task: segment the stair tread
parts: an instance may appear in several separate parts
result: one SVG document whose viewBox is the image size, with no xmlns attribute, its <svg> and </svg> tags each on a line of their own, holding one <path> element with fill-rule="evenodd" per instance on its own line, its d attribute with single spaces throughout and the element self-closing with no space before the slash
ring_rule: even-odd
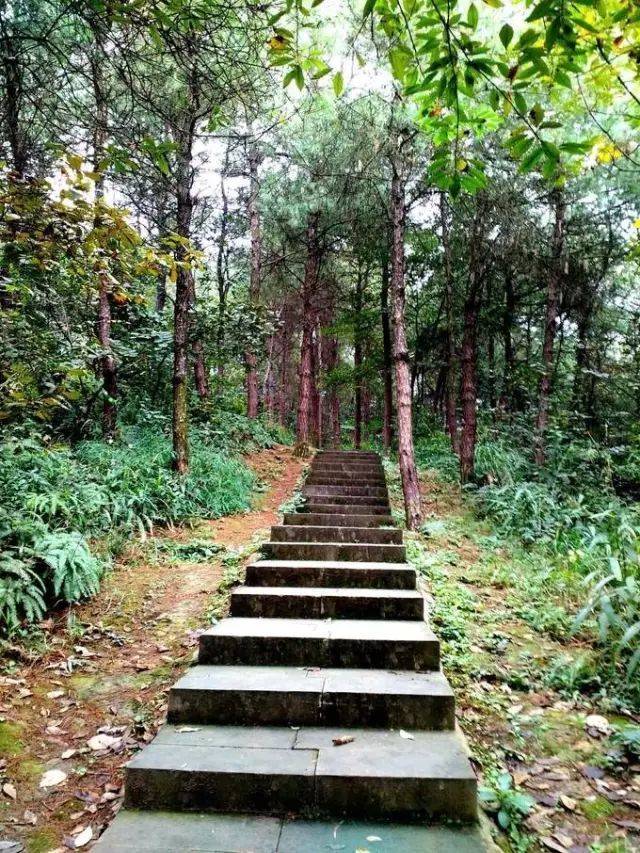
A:
<svg viewBox="0 0 640 853">
<path fill-rule="evenodd" d="M 235 690 L 263 692 L 305 692 L 318 693 L 329 692 L 395 695 L 452 696 L 453 692 L 444 674 L 440 671 L 421 672 L 367 669 L 311 668 L 284 666 L 231 666 L 202 664 L 187 672 L 176 684 L 174 689 L 187 690 Z"/>
<path fill-rule="evenodd" d="M 476 780 L 462 742 L 457 732 L 412 731 L 411 738 L 402 737 L 399 731 L 379 729 L 362 729 L 319 727 L 302 727 L 296 730 L 286 727 L 201 726 L 197 727 L 175 726 L 166 724 L 152 742 L 126 765 L 132 769 L 161 769 L 189 772 L 235 773 L 249 776 L 265 774 L 307 776 L 355 777 L 377 779 L 451 779 Z M 353 741 L 338 747 L 334 745 L 334 738 L 354 737 Z"/>
<path fill-rule="evenodd" d="M 374 837 L 382 839 L 374 845 L 377 853 L 427 853 L 483 853 L 490 848 L 477 827 L 447 827 L 386 823 L 371 821 L 346 821 L 336 825 L 336 821 L 292 820 L 255 815 L 231 814 L 207 814 L 176 812 L 150 812 L 127 810 L 119 813 L 115 821 L 96 843 L 95 849 L 101 853 L 126 853 L 131 850 L 147 853 L 242 853 L 298 853 L 341 848 L 346 851 L 371 848 L 371 843 L 366 840 Z"/>
<path fill-rule="evenodd" d="M 280 597 L 289 596 L 301 596 L 317 598 L 326 597 L 393 599 L 399 598 L 406 599 L 423 599 L 422 594 L 416 590 L 394 589 L 336 587 L 306 587 L 284 586 L 256 586 L 245 585 L 234 588 L 232 595 L 271 595 Z"/>
<path fill-rule="evenodd" d="M 276 559 L 262 559 L 250 565 L 263 568 L 322 569 L 343 569 L 350 570 L 355 569 L 389 571 L 390 569 L 399 570 L 415 571 L 409 563 L 404 562 L 390 563 L 379 561 L 348 561 L 326 560 L 298 560 Z"/>
<path fill-rule="evenodd" d="M 385 641 L 393 643 L 402 642 L 435 642 L 436 638 L 425 622 L 418 622 L 391 620 L 347 620 L 228 617 L 201 634 L 201 638 L 217 637 L 311 638 L 328 640 L 339 639 L 369 640 L 378 642 Z"/>
</svg>

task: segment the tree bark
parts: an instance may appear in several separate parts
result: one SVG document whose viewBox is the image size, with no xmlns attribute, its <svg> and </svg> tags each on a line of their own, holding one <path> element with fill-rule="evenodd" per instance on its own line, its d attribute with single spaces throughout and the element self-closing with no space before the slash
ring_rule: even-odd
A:
<svg viewBox="0 0 640 853">
<path fill-rule="evenodd" d="M 112 442 L 117 432 L 117 411 L 116 402 L 118 390 L 117 381 L 117 368 L 111 341 L 112 317 L 112 291 L 111 280 L 107 270 L 99 272 L 97 334 L 102 353 L 100 359 L 103 388 L 102 426 L 104 438 Z M 104 197 L 104 186 L 105 180 L 102 168 L 108 133 L 108 108 L 104 77 L 102 71 L 102 34 L 97 24 L 92 24 L 95 46 L 90 58 L 95 112 L 95 119 L 93 131 L 93 170 L 95 174 L 95 200 L 96 204 L 95 227 L 101 227 L 100 206 Z"/>
<path fill-rule="evenodd" d="M 388 252 L 382 254 L 381 265 L 381 317 L 383 345 L 383 449 L 385 454 L 389 454 L 393 438 L 393 363 L 388 299 L 389 295 L 389 261 Z"/>
<path fill-rule="evenodd" d="M 286 426 L 290 408 L 290 384 L 289 380 L 290 364 L 292 345 L 292 325 L 293 319 L 291 306 L 286 302 L 283 311 L 282 342 L 281 348 L 278 395 L 278 407 L 279 421 L 282 426 Z"/>
<path fill-rule="evenodd" d="M 315 322 L 315 293 L 319 271 L 320 255 L 318 231 L 320 212 L 314 211 L 309 214 L 306 235 L 307 252 L 302 289 L 302 328 L 296 437 L 295 455 L 308 456 L 309 450 L 310 428 L 312 397 L 313 334 Z"/>
<path fill-rule="evenodd" d="M 445 283 L 446 343 L 446 354 L 447 358 L 445 394 L 445 416 L 447 428 L 454 453 L 459 454 L 459 442 L 456 409 L 456 368 L 457 364 L 453 308 L 453 275 L 447 205 L 445 195 L 441 192 L 440 203 Z"/>
<path fill-rule="evenodd" d="M 475 473 L 475 455 L 477 432 L 477 415 L 476 411 L 477 391 L 477 327 L 486 273 L 482 257 L 482 240 L 484 229 L 484 200 L 478 195 L 471 233 L 469 252 L 469 283 L 464 308 L 463 335 L 461 353 L 461 396 L 463 421 L 460 442 L 460 477 L 463 484 L 473 481 Z"/>
<path fill-rule="evenodd" d="M 224 163 L 220 176 L 220 187 L 222 203 L 222 210 L 220 224 L 220 230 L 217 243 L 216 270 L 216 275 L 218 295 L 218 311 L 216 337 L 217 359 L 217 374 L 221 380 L 224 375 L 224 359 L 226 300 L 229 286 L 228 282 L 226 258 L 229 209 L 225 185 L 225 179 L 229 163 L 229 144 L 226 150 Z"/>
<path fill-rule="evenodd" d="M 356 280 L 356 284 L 354 296 L 354 395 L 355 402 L 354 409 L 354 431 L 353 436 L 355 449 L 361 449 L 362 439 L 363 395 L 362 391 L 363 338 L 362 319 L 363 284 L 362 272 L 359 268 Z"/>
<path fill-rule="evenodd" d="M 250 187 L 248 203 L 248 214 L 250 230 L 250 302 L 253 309 L 257 308 L 260 299 L 261 277 L 261 235 L 259 201 L 259 182 L 258 169 L 260 161 L 260 154 L 254 139 L 248 143 L 248 158 L 250 181 Z M 254 349 L 249 349 L 245 352 L 247 399 L 247 416 L 251 419 L 255 419 L 258 414 L 259 401 L 257 371 L 257 357 Z"/>
<path fill-rule="evenodd" d="M 538 410 L 535 427 L 534 460 L 537 465 L 543 465 L 546 460 L 546 436 L 552 380 L 553 362 L 560 287 L 562 254 L 564 249 L 565 201 L 562 189 L 554 189 L 551 196 L 555 216 L 547 284 L 544 337 L 542 357 L 542 373 L 539 391 Z"/>
<path fill-rule="evenodd" d="M 505 302 L 503 312 L 502 337 L 503 339 L 504 361 L 503 385 L 502 392 L 503 405 L 511 414 L 515 407 L 515 391 L 514 387 L 515 365 L 515 355 L 513 341 L 513 330 L 516 307 L 513 277 L 511 270 L 506 270 L 505 275 Z"/>
<path fill-rule="evenodd" d="M 410 529 L 417 529 L 420 525 L 422 518 L 419 482 L 414 452 L 408 347 L 406 338 L 404 253 L 405 209 L 404 179 L 399 156 L 394 162 L 391 188 L 392 238 L 391 308 L 392 324 L 392 348 L 396 382 L 398 440 L 399 463 L 405 506 L 406 526 Z"/>
<path fill-rule="evenodd" d="M 185 474 L 189 467 L 188 411 L 188 351 L 191 309 L 194 290 L 193 273 L 188 257 L 188 247 L 182 244 L 175 251 L 177 271 L 174 311 L 173 413 L 173 467 L 179 474 Z M 193 211 L 192 185 L 193 181 L 192 154 L 196 122 L 190 114 L 186 114 L 177 135 L 176 174 L 177 234 L 186 240 L 190 240 Z"/>
</svg>

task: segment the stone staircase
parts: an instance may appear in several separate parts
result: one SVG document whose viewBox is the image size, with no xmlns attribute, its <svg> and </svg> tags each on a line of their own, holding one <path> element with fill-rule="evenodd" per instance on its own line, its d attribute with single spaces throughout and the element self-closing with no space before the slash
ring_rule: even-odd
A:
<svg viewBox="0 0 640 853">
<path fill-rule="evenodd" d="M 407 564 L 401 531 L 393 526 L 382 463 L 374 453 L 325 451 L 316 455 L 304 487 L 305 505 L 303 512 L 286 514 L 263 549 L 264 558 L 248 567 L 245 585 L 233 590 L 229 616 L 200 636 L 199 661 L 170 691 L 168 721 L 152 743 L 133 758 L 126 769 L 125 808 L 95 847 L 105 853 L 128 850 L 296 853 L 326 850 L 477 853 L 488 848 L 477 827 L 476 780 L 455 725 L 453 693 L 440 669 L 439 643 L 424 620 L 424 598 L 417 588 L 415 571 Z"/>
</svg>

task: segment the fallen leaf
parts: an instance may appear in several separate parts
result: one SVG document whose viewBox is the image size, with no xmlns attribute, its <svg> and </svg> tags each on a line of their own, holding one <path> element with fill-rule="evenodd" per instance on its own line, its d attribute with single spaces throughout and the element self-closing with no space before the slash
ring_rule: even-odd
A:
<svg viewBox="0 0 640 853">
<path fill-rule="evenodd" d="M 577 804 L 575 800 L 568 796 L 564 795 L 560 795 L 560 801 L 562 805 L 566 810 L 571 811 L 575 811 Z"/>
<path fill-rule="evenodd" d="M 341 736 L 333 738 L 333 746 L 340 746 L 348 744 L 354 742 L 355 738 L 352 736 Z"/>
<path fill-rule="evenodd" d="M 187 725 L 176 728 L 175 731 L 178 733 L 196 732 L 200 730 L 200 729 L 196 727 L 186 726 Z"/>
<path fill-rule="evenodd" d="M 87 741 L 87 744 L 92 751 L 101 751 L 110 748 L 121 742 L 121 738 L 115 737 L 105 734 L 99 734 L 94 736 Z"/>
<path fill-rule="evenodd" d="M 540 840 L 543 845 L 547 848 L 558 853 L 563 853 L 567 849 L 551 837 L 542 837 Z"/>
<path fill-rule="evenodd" d="M 573 839 L 570 837 L 559 832 L 555 832 L 553 837 L 566 849 L 572 848 L 573 844 Z"/>
<path fill-rule="evenodd" d="M 75 837 L 75 848 L 78 849 L 85 846 L 92 840 L 93 836 L 93 832 L 91 826 L 89 826 L 81 832 Z"/>
<path fill-rule="evenodd" d="M 32 810 L 26 809 L 23 815 L 23 820 L 27 823 L 32 825 L 36 825 L 38 820 L 37 816 L 34 812 L 30 811 Z"/>
<path fill-rule="evenodd" d="M 46 771 L 41 779 L 39 787 L 44 788 L 54 787 L 60 784 L 66 780 L 67 775 L 64 771 L 57 769 Z"/>
<path fill-rule="evenodd" d="M 2 792 L 8 797 L 15 800 L 17 796 L 17 792 L 15 786 L 8 782 L 2 785 Z"/>
<path fill-rule="evenodd" d="M 517 771 L 517 770 L 513 772 L 513 780 L 516 787 L 522 785 L 529 777 L 529 773 L 522 771 Z"/>
<path fill-rule="evenodd" d="M 51 691 L 46 694 L 47 699 L 55 699 L 60 698 L 65 695 L 65 691 L 63 690 L 54 690 L 56 691 Z"/>
<path fill-rule="evenodd" d="M 66 750 L 62 753 L 61 758 L 65 760 L 70 758 L 74 755 L 76 754 L 76 750 L 72 748 Z"/>
<path fill-rule="evenodd" d="M 413 734 L 401 729 L 399 732 L 400 737 L 404 739 L 413 740 L 415 739 Z"/>
</svg>

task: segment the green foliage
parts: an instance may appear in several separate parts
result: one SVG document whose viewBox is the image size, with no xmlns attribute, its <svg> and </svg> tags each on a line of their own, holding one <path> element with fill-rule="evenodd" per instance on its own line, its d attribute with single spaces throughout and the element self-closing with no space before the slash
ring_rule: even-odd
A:
<svg viewBox="0 0 640 853">
<path fill-rule="evenodd" d="M 500 827 L 507 832 L 518 851 L 528 849 L 529 842 L 526 836 L 521 832 L 521 825 L 524 819 L 535 806 L 534 798 L 514 787 L 513 778 L 510 773 L 493 773 L 487 775 L 486 784 L 478 789 L 479 799 L 486 809 L 495 814 L 496 820 Z"/>
<path fill-rule="evenodd" d="M 205 431 L 193 435 L 190 474 L 180 478 L 170 471 L 171 447 L 168 439 L 160 432 L 134 427 L 124 430 L 122 442 L 111 445 L 96 441 L 81 442 L 73 448 L 60 445 L 47 447 L 33 438 L 8 440 L 0 444 L 0 552 L 1 626 L 13 632 L 23 618 L 33 622 L 42 616 L 46 603 L 76 602 L 95 593 L 109 560 L 103 544 L 98 550 L 87 541 L 119 532 L 145 534 L 158 524 L 179 523 L 198 517 L 212 518 L 248 509 L 255 478 L 240 460 L 212 450 Z M 260 440 L 269 440 L 263 426 L 256 431 Z M 229 432 L 230 443 L 238 440 L 237 433 Z M 217 448 L 224 446 L 218 437 Z"/>
</svg>

